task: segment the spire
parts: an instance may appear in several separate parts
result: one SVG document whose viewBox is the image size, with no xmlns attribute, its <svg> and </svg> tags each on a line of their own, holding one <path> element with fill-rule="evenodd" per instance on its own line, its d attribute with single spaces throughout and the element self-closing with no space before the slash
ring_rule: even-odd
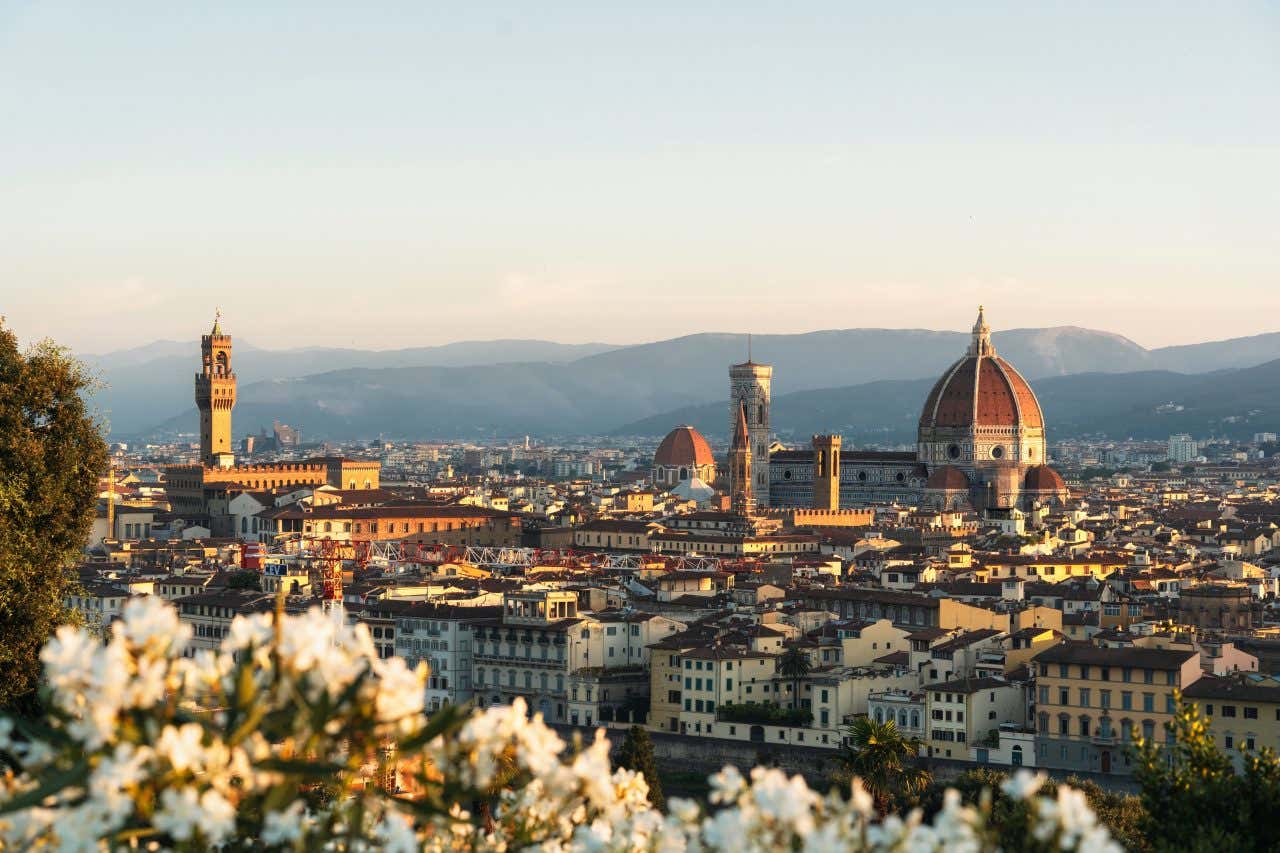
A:
<svg viewBox="0 0 1280 853">
<path fill-rule="evenodd" d="M 978 316 L 972 331 L 972 340 L 969 350 L 969 356 L 994 356 L 995 352 L 991 340 L 991 331 L 986 321 L 983 306 L 979 306 Z"/>
<path fill-rule="evenodd" d="M 747 419 L 745 409 L 745 402 L 740 402 L 738 410 L 738 414 L 730 446 L 731 450 L 735 450 L 739 448 L 750 448 L 749 434 L 747 424 Z"/>
<path fill-rule="evenodd" d="M 751 333 L 747 333 L 747 344 L 748 354 L 747 362 L 748 364 L 752 363 L 752 337 Z"/>
<path fill-rule="evenodd" d="M 220 336 L 221 334 L 220 326 L 221 314 L 220 308 L 215 308 L 215 321 L 211 333 L 212 336 Z"/>
</svg>

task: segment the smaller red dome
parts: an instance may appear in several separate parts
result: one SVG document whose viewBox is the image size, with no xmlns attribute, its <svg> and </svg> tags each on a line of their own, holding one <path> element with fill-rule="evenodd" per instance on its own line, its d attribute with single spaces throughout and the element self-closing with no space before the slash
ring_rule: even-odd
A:
<svg viewBox="0 0 1280 853">
<path fill-rule="evenodd" d="M 688 425 L 681 425 L 672 430 L 663 440 L 655 453 L 654 467 L 681 466 L 701 466 L 714 464 L 714 456 L 709 444 L 696 429 Z"/>
<path fill-rule="evenodd" d="M 929 477 L 925 485 L 926 490 L 947 491 L 967 491 L 970 487 L 970 482 L 966 474 L 957 467 L 948 465 L 936 469 Z"/>
<path fill-rule="evenodd" d="M 1036 465 L 1028 469 L 1024 479 L 1024 490 L 1032 492 L 1040 492 L 1059 493 L 1067 491 L 1066 484 L 1058 472 L 1046 465 Z"/>
</svg>

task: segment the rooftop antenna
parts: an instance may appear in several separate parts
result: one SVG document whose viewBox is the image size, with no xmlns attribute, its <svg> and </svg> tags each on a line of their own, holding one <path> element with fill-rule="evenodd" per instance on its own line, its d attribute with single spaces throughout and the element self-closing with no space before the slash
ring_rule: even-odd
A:
<svg viewBox="0 0 1280 853">
<path fill-rule="evenodd" d="M 748 350 L 748 363 L 752 363 L 752 334 L 748 332 L 747 336 Z"/>
</svg>

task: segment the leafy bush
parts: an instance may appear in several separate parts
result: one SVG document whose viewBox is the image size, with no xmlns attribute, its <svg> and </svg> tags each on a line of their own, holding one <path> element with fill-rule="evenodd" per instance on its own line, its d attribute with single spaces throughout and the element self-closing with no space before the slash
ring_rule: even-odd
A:
<svg viewBox="0 0 1280 853">
<path fill-rule="evenodd" d="M 789 708 L 767 703 L 749 702 L 745 703 L 725 703 L 718 707 L 718 719 L 729 722 L 786 726 L 805 726 L 811 723 L 813 718 L 812 710 L 805 708 Z"/>
<path fill-rule="evenodd" d="M 667 815 L 651 806 L 643 774 L 611 767 L 602 730 L 591 744 L 564 742 L 522 703 L 467 714 L 451 708 L 428 719 L 423 711 L 425 668 L 409 670 L 400 658 L 380 660 L 366 628 L 348 626 L 317 610 L 292 619 L 277 613 L 236 619 L 219 650 L 186 654 L 190 630 L 161 599 L 131 599 L 105 646 L 83 629 L 64 626 L 43 650 L 49 715 L 38 721 L 7 718 L 0 728 L 0 751 L 16 770 L 0 777 L 0 849 L 169 850 L 500 851 L 535 848 L 549 851 L 826 850 L 995 851 L 999 840 L 989 808 L 964 805 L 958 792 L 948 792 L 930 824 L 919 813 L 876 819 L 871 796 L 859 783 L 825 797 L 776 769 L 755 768 L 747 778 L 730 766 L 710 779 L 710 815 L 690 800 L 670 799 Z M 1027 829 L 1045 850 L 1120 851 L 1079 793 L 1061 786 L 1055 799 L 1034 796 L 1043 780 L 1025 772 L 1006 783 L 1006 795 L 1029 804 Z"/>
</svg>

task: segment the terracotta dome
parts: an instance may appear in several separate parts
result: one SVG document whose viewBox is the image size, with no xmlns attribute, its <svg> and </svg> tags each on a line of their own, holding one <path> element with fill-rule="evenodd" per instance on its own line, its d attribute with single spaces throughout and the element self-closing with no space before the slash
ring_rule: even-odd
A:
<svg viewBox="0 0 1280 853">
<path fill-rule="evenodd" d="M 978 355 L 964 357 L 950 368 L 935 385 L 927 398 L 920 420 L 921 427 L 1009 426 L 1043 428 L 1043 416 L 1038 402 L 1028 383 L 1008 362 L 997 356 Z"/>
<path fill-rule="evenodd" d="M 1067 491 L 1066 484 L 1058 472 L 1046 465 L 1036 465 L 1028 469 L 1024 481 L 1024 490 L 1032 492 L 1046 492 L 1059 493 Z"/>
<path fill-rule="evenodd" d="M 990 340 L 990 331 L 981 312 L 974 330 L 974 339 L 966 355 L 951 366 L 936 383 L 928 396 L 920 418 L 921 428 L 954 427 L 1011 427 L 1044 428 L 1042 409 L 1028 383 L 1009 362 L 996 355 Z"/>
<path fill-rule="evenodd" d="M 653 463 L 655 467 L 698 466 L 713 465 L 715 461 L 710 445 L 698 431 L 689 425 L 681 425 L 672 430 L 663 440 L 656 451 Z"/>
<path fill-rule="evenodd" d="M 963 471 L 954 466 L 947 465 L 937 468 L 929 477 L 925 485 L 926 490 L 945 491 L 967 491 L 970 487 L 970 480 Z"/>
</svg>

